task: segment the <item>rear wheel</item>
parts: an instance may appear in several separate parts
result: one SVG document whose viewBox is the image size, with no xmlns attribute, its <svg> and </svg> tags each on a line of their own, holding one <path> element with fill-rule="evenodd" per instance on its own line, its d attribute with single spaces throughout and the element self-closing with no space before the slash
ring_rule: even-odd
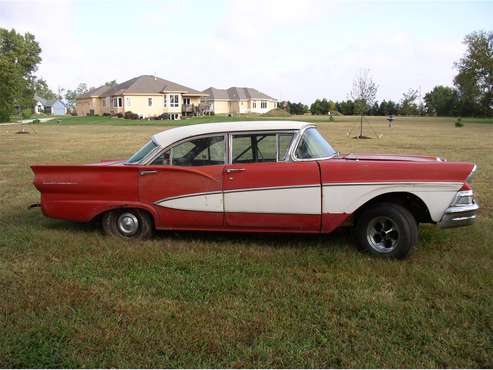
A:
<svg viewBox="0 0 493 370">
<path fill-rule="evenodd" d="M 358 218 L 356 225 L 359 248 L 375 255 L 386 257 L 402 259 L 406 257 L 415 247 L 417 240 L 417 224 L 412 214 L 405 208 L 399 205 L 390 203 L 379 203 L 364 211 Z"/>
<path fill-rule="evenodd" d="M 151 217 L 147 212 L 137 209 L 118 209 L 107 212 L 103 215 L 102 224 L 104 232 L 109 235 L 116 236 L 125 239 L 137 239 L 141 240 L 150 238 L 153 233 L 153 223 Z"/>
</svg>

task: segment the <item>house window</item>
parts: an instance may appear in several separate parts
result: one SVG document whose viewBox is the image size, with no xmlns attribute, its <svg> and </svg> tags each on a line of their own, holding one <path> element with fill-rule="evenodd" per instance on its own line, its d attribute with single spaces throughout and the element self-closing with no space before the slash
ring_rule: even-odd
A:
<svg viewBox="0 0 493 370">
<path fill-rule="evenodd" d="M 267 101 L 261 101 L 261 109 L 266 109 L 267 107 Z"/>
<path fill-rule="evenodd" d="M 186 105 L 190 105 L 190 98 L 183 98 L 183 104 Z"/>
<path fill-rule="evenodd" d="M 168 96 L 164 95 L 164 105 L 162 106 L 166 107 L 167 105 L 167 97 Z"/>
<path fill-rule="evenodd" d="M 256 101 L 253 101 L 253 108 L 256 108 Z"/>
<path fill-rule="evenodd" d="M 129 107 L 131 106 L 131 99 L 128 97 L 126 97 L 125 100 L 125 105 Z"/>
<path fill-rule="evenodd" d="M 152 106 L 152 98 L 148 98 L 148 106 Z"/>
<path fill-rule="evenodd" d="M 113 98 L 113 107 L 122 107 L 123 105 L 123 101 L 122 97 L 116 97 L 118 98 Z"/>
<path fill-rule="evenodd" d="M 170 106 L 173 107 L 178 107 L 179 105 L 179 95 L 170 95 Z"/>
</svg>

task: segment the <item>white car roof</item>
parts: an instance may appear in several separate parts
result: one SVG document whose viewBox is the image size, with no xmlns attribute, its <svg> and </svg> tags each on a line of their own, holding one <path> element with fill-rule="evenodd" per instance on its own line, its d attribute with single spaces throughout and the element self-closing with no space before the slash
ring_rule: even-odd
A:
<svg viewBox="0 0 493 370">
<path fill-rule="evenodd" d="M 237 132 L 250 131 L 267 131 L 290 130 L 299 130 L 308 126 L 314 126 L 310 123 L 297 121 L 285 121 L 277 120 L 275 121 L 250 121 L 224 122 L 188 125 L 174 128 L 153 135 L 152 140 L 158 145 L 164 148 L 178 141 L 183 140 L 189 137 L 217 133 Z"/>
</svg>

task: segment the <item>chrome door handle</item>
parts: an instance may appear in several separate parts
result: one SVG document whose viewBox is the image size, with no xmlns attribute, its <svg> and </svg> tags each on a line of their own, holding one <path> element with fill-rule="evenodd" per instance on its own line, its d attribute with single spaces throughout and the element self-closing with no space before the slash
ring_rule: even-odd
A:
<svg viewBox="0 0 493 370">
<path fill-rule="evenodd" d="M 246 170 L 243 168 L 227 168 L 226 170 L 225 168 L 225 173 L 229 173 L 227 174 L 234 172 L 241 172 Z"/>
<path fill-rule="evenodd" d="M 144 170 L 140 172 L 140 176 L 143 176 L 157 173 L 160 171 L 156 170 Z"/>
</svg>

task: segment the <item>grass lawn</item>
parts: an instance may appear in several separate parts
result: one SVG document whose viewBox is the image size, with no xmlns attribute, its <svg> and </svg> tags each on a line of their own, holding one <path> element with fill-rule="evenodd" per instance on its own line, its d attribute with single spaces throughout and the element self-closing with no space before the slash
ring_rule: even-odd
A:
<svg viewBox="0 0 493 370">
<path fill-rule="evenodd" d="M 248 120 L 297 120 L 317 123 L 320 122 L 328 122 L 328 116 L 316 115 L 304 115 L 278 116 L 272 117 L 254 114 L 229 117 L 223 115 L 200 117 L 195 117 L 176 121 L 162 120 L 129 120 L 121 118 L 106 117 L 100 116 L 72 117 L 73 116 L 57 117 L 50 121 L 50 124 L 79 125 L 86 125 L 90 124 L 118 126 L 153 126 L 157 127 L 170 126 L 179 126 L 184 125 L 217 122 L 232 122 Z M 393 124 L 400 123 L 447 123 L 445 124 L 453 123 L 458 119 L 455 117 L 417 117 L 397 116 Z M 493 118 L 462 118 L 463 124 L 474 123 L 480 123 L 493 124 Z M 334 122 L 347 123 L 360 122 L 360 116 L 336 116 Z M 386 117 L 382 116 L 370 116 L 365 118 L 366 122 L 373 123 L 387 123 Z"/>
<path fill-rule="evenodd" d="M 26 207 L 40 199 L 32 184 L 31 163 L 77 163 L 127 157 L 152 134 L 165 129 L 150 123 L 82 125 L 82 121 L 96 118 L 67 118 L 63 124 L 40 124 L 28 135 L 16 135 L 17 126 L 0 127 L 0 367 L 441 367 L 493 367 L 493 126 L 466 122 L 464 128 L 453 128 L 454 119 L 399 119 L 391 130 L 382 117 L 373 120 L 366 134 L 383 134 L 379 140 L 355 140 L 348 138 L 358 130 L 357 123 L 346 118 L 319 125 L 321 131 L 340 152 L 420 153 L 444 156 L 450 160 L 471 160 L 480 166 L 473 186 L 482 207 L 477 225 L 445 231 L 430 225 L 421 226 L 417 251 L 406 261 L 385 261 L 355 251 L 350 229 L 327 236 L 258 235 L 211 233 L 160 233 L 152 240 L 142 243 L 128 243 L 102 236 L 98 225 L 84 225 L 44 218 L 38 209 L 28 211 Z"/>
</svg>

